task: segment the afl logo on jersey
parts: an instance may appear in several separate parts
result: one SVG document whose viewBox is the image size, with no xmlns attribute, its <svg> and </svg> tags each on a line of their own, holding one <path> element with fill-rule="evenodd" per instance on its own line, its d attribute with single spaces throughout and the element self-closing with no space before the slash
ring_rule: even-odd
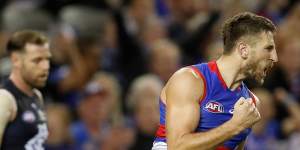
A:
<svg viewBox="0 0 300 150">
<path fill-rule="evenodd" d="M 36 119 L 36 118 L 33 112 L 31 111 L 25 111 L 22 116 L 23 121 L 24 121 L 28 123 L 33 123 Z"/>
<path fill-rule="evenodd" d="M 214 101 L 212 101 L 208 102 L 205 106 L 205 110 L 209 112 L 216 113 L 223 113 L 224 112 L 224 108 L 222 104 L 218 102 Z"/>
</svg>

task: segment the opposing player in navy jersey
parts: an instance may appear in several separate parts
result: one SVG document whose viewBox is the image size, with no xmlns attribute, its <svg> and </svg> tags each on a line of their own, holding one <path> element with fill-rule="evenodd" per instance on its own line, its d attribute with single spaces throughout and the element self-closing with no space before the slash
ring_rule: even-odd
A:
<svg viewBox="0 0 300 150">
<path fill-rule="evenodd" d="M 19 31 L 12 35 L 7 44 L 7 49 L 12 65 L 12 69 L 9 78 L 3 82 L 0 91 L 0 150 L 42 150 L 44 142 L 47 138 L 48 132 L 46 122 L 46 117 L 44 113 L 42 95 L 37 89 L 43 87 L 45 84 L 48 76 L 50 64 L 48 63 L 51 56 L 50 52 L 48 39 L 42 34 L 36 31 L 31 31 Z"/>
<path fill-rule="evenodd" d="M 226 21 L 223 26 L 222 31 L 224 46 L 224 51 L 222 56 L 218 60 L 182 68 L 171 77 L 161 92 L 160 100 L 160 124 L 152 150 L 209 150 L 213 149 L 220 150 L 224 150 L 243 149 L 246 138 L 251 131 L 251 127 L 260 120 L 260 115 L 256 107 L 259 103 L 258 99 L 247 87 L 242 81 L 247 78 L 254 78 L 262 84 L 273 63 L 278 61 L 274 40 L 274 35 L 276 28 L 271 21 L 263 17 L 248 12 L 244 12 L 236 15 Z"/>
</svg>

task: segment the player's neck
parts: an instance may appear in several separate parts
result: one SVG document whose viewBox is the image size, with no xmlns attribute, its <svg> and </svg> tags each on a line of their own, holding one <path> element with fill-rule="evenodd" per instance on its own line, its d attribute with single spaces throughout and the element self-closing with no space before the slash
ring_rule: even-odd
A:
<svg viewBox="0 0 300 150">
<path fill-rule="evenodd" d="M 29 96 L 33 96 L 34 94 L 32 87 L 29 86 L 22 78 L 19 74 L 21 74 L 16 72 L 17 71 L 12 71 L 12 72 L 9 77 L 9 78 L 14 84 L 18 89 L 24 93 Z"/>
<path fill-rule="evenodd" d="M 216 61 L 218 68 L 222 77 L 225 82 L 226 86 L 231 90 L 234 90 L 240 86 L 242 82 L 245 77 L 242 73 L 241 75 L 241 65 L 238 59 L 232 58 L 235 56 L 225 56 L 223 55 Z"/>
</svg>

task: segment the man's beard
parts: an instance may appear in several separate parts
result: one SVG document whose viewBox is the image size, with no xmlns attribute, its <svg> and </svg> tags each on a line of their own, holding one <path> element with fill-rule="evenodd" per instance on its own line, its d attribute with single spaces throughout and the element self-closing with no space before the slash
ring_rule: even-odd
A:
<svg viewBox="0 0 300 150">
<path fill-rule="evenodd" d="M 265 81 L 265 77 L 257 77 L 256 75 L 255 80 L 261 85 L 263 85 L 264 81 Z"/>
<path fill-rule="evenodd" d="M 25 83 L 32 88 L 41 88 L 44 86 L 42 85 L 36 84 L 38 83 L 30 79 L 26 78 L 24 78 Z"/>
<path fill-rule="evenodd" d="M 245 67 L 245 72 L 246 78 L 250 79 L 254 79 L 259 85 L 262 85 L 263 84 L 265 80 L 265 76 L 263 76 L 261 72 L 258 70 L 262 70 L 260 69 L 259 68 L 259 64 L 255 62 L 247 64 L 246 69 Z"/>
<path fill-rule="evenodd" d="M 246 78 L 254 79 L 258 84 L 262 85 L 264 82 L 267 75 L 270 71 L 273 65 L 273 64 L 269 62 L 265 62 L 268 63 L 263 67 L 260 65 L 259 64 L 264 62 L 252 62 L 254 63 L 249 63 L 246 67 Z"/>
<path fill-rule="evenodd" d="M 23 79 L 25 83 L 29 86 L 31 87 L 29 88 L 38 88 L 36 89 L 42 88 L 46 85 L 46 81 L 42 82 L 37 80 L 33 80 L 35 79 L 24 74 L 23 75 Z"/>
</svg>

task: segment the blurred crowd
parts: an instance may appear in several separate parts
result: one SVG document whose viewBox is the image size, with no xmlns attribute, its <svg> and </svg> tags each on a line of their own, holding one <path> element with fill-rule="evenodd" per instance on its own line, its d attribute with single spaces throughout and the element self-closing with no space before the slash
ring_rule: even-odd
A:
<svg viewBox="0 0 300 150">
<path fill-rule="evenodd" d="M 263 86 L 259 88 L 254 81 L 248 80 L 248 84 L 261 101 L 260 109 L 262 120 L 254 126 L 251 134 L 248 138 L 246 146 L 248 150 L 298 150 L 300 145 L 300 3 L 296 0 L 101 0 L 0 0 L 1 17 L 0 26 L 0 72 L 1 82 L 8 76 L 10 69 L 10 63 L 5 52 L 5 45 L 9 36 L 16 31 L 26 29 L 34 29 L 45 33 L 51 40 L 51 48 L 52 54 L 50 74 L 47 85 L 42 91 L 45 97 L 46 111 L 48 117 L 49 135 L 47 142 L 47 150 L 151 150 L 152 144 L 159 121 L 159 115 L 158 98 L 163 85 L 176 70 L 182 67 L 215 59 L 222 54 L 222 41 L 220 34 L 222 22 L 227 18 L 239 12 L 248 11 L 267 17 L 277 25 L 276 44 L 279 58 L 279 62 L 267 78 Z"/>
</svg>

